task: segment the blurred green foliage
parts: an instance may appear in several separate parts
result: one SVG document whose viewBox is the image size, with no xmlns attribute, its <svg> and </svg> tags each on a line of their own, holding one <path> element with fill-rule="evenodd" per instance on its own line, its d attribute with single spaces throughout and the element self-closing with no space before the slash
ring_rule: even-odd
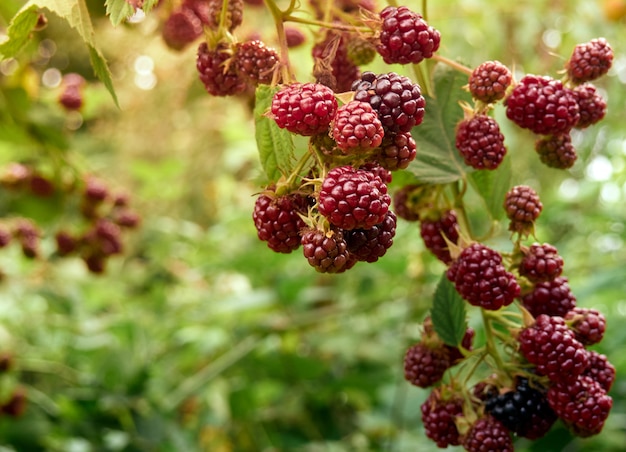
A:
<svg viewBox="0 0 626 452">
<path fill-rule="evenodd" d="M 47 168 L 59 159 L 104 177 L 113 187 L 127 187 L 143 217 L 142 229 L 134 233 L 124 257 L 113 258 L 104 276 L 91 276 L 78 259 L 29 261 L 13 246 L 0 251 L 0 350 L 15 354 L 16 370 L 0 379 L 0 392 L 18 381 L 26 386 L 29 406 L 21 418 L 0 417 L 0 451 L 429 451 L 437 448 L 424 436 L 419 407 L 428 393 L 403 381 L 402 360 L 405 350 L 418 336 L 418 324 L 426 313 L 443 266 L 423 250 L 416 225 L 400 222 L 394 246 L 377 264 L 361 264 L 346 274 L 332 276 L 316 274 L 298 252 L 277 256 L 257 239 L 250 213 L 262 180 L 249 99 L 210 98 L 197 80 L 194 47 L 178 54 L 165 48 L 158 31 L 164 12 L 156 8 L 142 22 L 112 27 L 99 1 L 88 1 L 98 43 L 109 63 L 121 108 L 117 109 L 103 86 L 94 78 L 86 48 L 55 15 L 15 59 L 0 66 L 0 162 L 35 161 Z M 600 1 L 471 1 L 429 2 L 428 19 L 443 34 L 441 54 L 472 67 L 491 58 L 515 68 L 517 78 L 525 73 L 558 75 L 575 44 L 604 35 L 616 51 L 614 69 L 597 84 L 608 99 L 608 115 L 600 125 L 573 136 L 580 156 L 572 170 L 560 171 L 542 167 L 533 151 L 533 137 L 506 122 L 500 106 L 496 112 L 509 148 L 513 182 L 532 185 L 540 194 L 545 208 L 537 225 L 537 238 L 555 245 L 566 261 L 565 270 L 580 306 L 599 308 L 608 318 L 607 336 L 595 349 L 606 354 L 617 369 L 613 410 L 601 435 L 584 440 L 572 437 L 559 425 L 542 441 L 516 443 L 518 451 L 621 451 L 626 441 L 626 360 L 624 356 L 626 308 L 625 248 L 626 138 L 622 115 L 626 108 L 625 21 L 608 21 Z M 42 75 L 50 68 L 81 74 L 90 81 L 81 118 L 69 116 L 55 103 L 59 88 L 42 86 Z M 270 45 L 275 43 L 270 15 L 247 5 L 245 13 L 255 17 L 240 34 L 258 32 Z M 310 80 L 311 60 L 306 47 L 289 52 L 301 80 Z M 44 205 L 28 206 L 25 200 L 21 211 L 33 212 L 53 224 L 64 222 Z M 0 27 L 4 27 L 23 2 L 12 0 L 0 4 Z M 480 202 L 469 214 L 477 224 L 484 218 Z M 492 245 L 507 248 L 505 226 Z M 375 71 L 384 68 L 378 59 L 368 67 Z M 46 237 L 42 246 L 52 249 L 52 237 Z M 413 1 L 406 4 L 419 11 L 422 2 Z"/>
</svg>

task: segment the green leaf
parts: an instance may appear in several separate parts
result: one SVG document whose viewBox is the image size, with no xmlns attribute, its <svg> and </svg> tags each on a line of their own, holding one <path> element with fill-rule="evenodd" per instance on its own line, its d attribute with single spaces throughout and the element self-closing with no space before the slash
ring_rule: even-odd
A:
<svg viewBox="0 0 626 452">
<path fill-rule="evenodd" d="M 254 110 L 255 124 L 255 134 L 260 160 L 264 170 L 270 183 L 275 182 L 284 174 L 288 173 L 293 165 L 294 157 L 294 144 L 291 133 L 286 130 L 279 127 L 273 119 L 266 114 L 270 107 L 273 96 L 278 88 L 271 88 L 266 85 L 261 85 L 257 88 L 256 95 L 256 101 Z"/>
<path fill-rule="evenodd" d="M 113 25 L 117 26 L 124 21 L 129 17 L 135 12 L 135 8 L 129 3 L 125 0 L 106 0 L 105 4 L 106 8 L 106 13 L 109 17 Z"/>
<path fill-rule="evenodd" d="M 13 18 L 10 23 L 7 32 L 8 36 L 8 40 L 4 41 L 0 46 L 0 53 L 1 59 L 11 58 L 15 56 L 31 38 L 31 33 L 37 23 L 39 15 L 38 8 L 35 4 L 26 4 Z"/>
<path fill-rule="evenodd" d="M 467 327 L 466 320 L 466 307 L 465 302 L 458 293 L 452 283 L 447 278 L 444 272 L 438 284 L 434 295 L 433 306 L 431 310 L 431 318 L 435 331 L 445 344 L 455 347 L 460 345 L 464 336 Z"/>
<path fill-rule="evenodd" d="M 471 101 L 471 96 L 462 88 L 467 82 L 467 75 L 438 64 L 434 76 L 435 97 L 426 96 L 426 113 L 422 124 L 413 128 L 412 134 L 417 144 L 417 156 L 407 169 L 416 176 L 418 182 L 438 184 L 450 183 L 463 178 L 473 170 L 464 163 L 455 145 L 455 128 L 457 124 L 463 117 L 463 112 L 459 104 L 460 101 Z"/>
<path fill-rule="evenodd" d="M 469 177 L 470 182 L 483 201 L 492 219 L 497 220 L 501 218 L 504 214 L 503 203 L 506 193 L 510 187 L 511 173 L 511 164 L 510 159 L 507 155 L 496 170 L 482 170 L 471 173 Z"/>
</svg>

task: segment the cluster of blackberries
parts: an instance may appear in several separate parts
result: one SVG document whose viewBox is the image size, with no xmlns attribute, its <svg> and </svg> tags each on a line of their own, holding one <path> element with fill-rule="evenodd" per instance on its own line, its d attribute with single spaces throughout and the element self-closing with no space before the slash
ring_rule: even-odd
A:
<svg viewBox="0 0 626 452">
<path fill-rule="evenodd" d="M 19 417 L 25 412 L 27 403 L 26 390 L 24 386 L 12 382 L 8 382 L 10 374 L 14 372 L 14 358 L 12 354 L 8 352 L 0 352 L 0 387 L 5 388 L 12 386 L 11 391 L 4 391 L 0 392 L 0 417 L 4 416 Z M 7 384 L 3 384 L 6 378 Z"/>
<path fill-rule="evenodd" d="M 6 167 L 0 178 L 0 185 L 17 197 L 24 196 L 34 196 L 42 198 L 64 197 L 67 205 L 77 204 L 81 219 L 73 225 L 73 230 L 59 229 L 54 233 L 56 248 L 54 257 L 80 256 L 90 272 L 101 273 L 105 270 L 106 260 L 109 256 L 121 254 L 123 250 L 122 230 L 136 228 L 140 222 L 140 216 L 130 206 L 128 195 L 121 193 L 112 194 L 104 182 L 92 176 L 85 177 L 83 180 L 70 182 L 56 180 L 40 173 L 33 167 L 19 163 L 12 163 Z M 4 218 L 0 226 L 0 247 L 7 247 L 13 239 L 20 243 L 24 256 L 30 258 L 44 258 L 40 243 L 45 231 L 31 219 L 18 217 Z"/>
</svg>

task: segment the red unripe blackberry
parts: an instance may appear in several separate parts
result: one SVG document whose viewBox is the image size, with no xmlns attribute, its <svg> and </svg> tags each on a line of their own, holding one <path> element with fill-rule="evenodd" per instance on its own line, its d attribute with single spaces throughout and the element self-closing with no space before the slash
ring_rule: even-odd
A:
<svg viewBox="0 0 626 452">
<path fill-rule="evenodd" d="M 519 272 L 521 276 L 524 276 L 534 283 L 553 280 L 562 274 L 564 262 L 562 258 L 555 247 L 546 243 L 543 244 L 535 243 L 528 248 L 523 248 L 522 251 L 524 255 L 519 266 Z"/>
<path fill-rule="evenodd" d="M 131 229 L 136 228 L 141 222 L 141 216 L 134 211 L 128 208 L 123 208 L 117 210 L 114 215 L 114 221 L 118 226 Z"/>
<path fill-rule="evenodd" d="M 387 192 L 387 187 L 377 175 L 367 170 L 357 170 L 349 166 L 333 168 L 327 175 L 322 184 L 318 202 L 318 211 L 325 216 L 332 225 L 345 230 L 360 229 L 369 229 L 383 221 L 388 211 L 391 199 Z"/>
<path fill-rule="evenodd" d="M 537 134 L 545 135 L 566 133 L 575 126 L 580 117 L 578 104 L 575 96 L 570 89 L 564 88 L 561 82 L 546 76 L 525 75 L 518 83 L 505 101 L 506 107 L 506 116 L 520 127 L 528 129 Z"/>
<path fill-rule="evenodd" d="M 588 350 L 588 356 L 589 364 L 583 375 L 588 376 L 600 384 L 600 385 L 608 394 L 615 380 L 616 374 L 616 368 L 610 363 L 605 355 L 597 353 L 596 351 Z"/>
<path fill-rule="evenodd" d="M 244 4 L 243 0 L 228 0 L 225 24 L 226 28 L 231 32 L 236 28 L 240 26 L 243 20 L 243 14 Z M 208 21 L 207 25 L 215 31 L 218 27 L 220 22 L 220 18 L 223 2 L 222 0 L 208 0 L 208 9 L 207 11 Z"/>
<path fill-rule="evenodd" d="M 275 70 L 277 69 L 280 58 L 278 53 L 275 49 L 268 47 L 260 40 L 246 41 L 236 44 L 235 51 L 234 62 L 237 72 L 245 77 L 254 84 L 271 84 Z"/>
<path fill-rule="evenodd" d="M 0 225 L 0 248 L 3 248 L 7 246 L 11 242 L 12 238 L 12 234 L 10 230 L 3 225 Z"/>
<path fill-rule="evenodd" d="M 512 79 L 511 71 L 504 65 L 498 61 L 485 61 L 475 68 L 469 78 L 469 89 L 471 94 L 474 99 L 487 103 L 492 103 L 504 98 L 507 89 L 511 83 Z"/>
<path fill-rule="evenodd" d="M 571 136 L 567 133 L 557 135 L 551 135 L 543 137 L 536 141 L 535 145 L 535 149 L 542 163 L 549 167 L 559 169 L 567 169 L 573 166 L 577 158 L 577 153 L 571 141 Z"/>
<path fill-rule="evenodd" d="M 93 177 L 87 177 L 85 180 L 85 184 L 84 191 L 83 195 L 86 201 L 92 203 L 99 203 L 103 201 L 108 197 L 109 193 L 108 187 L 105 182 L 97 178 Z"/>
<path fill-rule="evenodd" d="M 105 256 L 109 256 L 119 254 L 121 254 L 123 250 L 123 245 L 121 239 L 121 228 L 111 220 L 101 218 L 84 234 L 83 241 L 91 252 Z"/>
<path fill-rule="evenodd" d="M 522 296 L 522 302 L 525 308 L 535 317 L 544 314 L 550 316 L 558 316 L 563 317 L 576 306 L 576 299 L 569 286 L 567 278 L 560 276 L 553 280 L 537 283 L 534 287 L 531 292 Z"/>
<path fill-rule="evenodd" d="M 299 247 L 301 242 L 300 231 L 305 228 L 306 224 L 300 215 L 307 215 L 307 201 L 305 197 L 295 194 L 280 196 L 262 194 L 256 199 L 253 215 L 253 219 L 259 239 L 266 242 L 269 248 L 280 253 L 290 253 Z"/>
<path fill-rule="evenodd" d="M 208 93 L 215 96 L 229 96 L 241 93 L 245 91 L 247 87 L 246 79 L 242 75 L 238 74 L 233 66 L 227 63 L 232 58 L 232 54 L 228 46 L 220 43 L 216 49 L 209 49 L 206 42 L 202 42 L 199 46 L 197 56 L 196 66 L 199 74 L 199 77 Z"/>
<path fill-rule="evenodd" d="M 327 86 L 337 92 L 345 92 L 350 91 L 353 82 L 359 78 L 360 72 L 359 68 L 348 56 L 347 46 L 350 38 L 345 33 L 330 31 L 325 35 L 323 40 L 316 43 L 312 49 L 312 55 L 315 62 L 313 74 L 316 78 L 318 82 Z"/>
<path fill-rule="evenodd" d="M 478 419 L 471 427 L 463 439 L 462 444 L 465 450 L 469 452 L 513 452 L 514 448 L 510 432 L 503 424 L 491 415 L 487 415 Z"/>
<path fill-rule="evenodd" d="M 418 204 L 414 198 L 421 186 L 416 184 L 409 184 L 402 187 L 395 192 L 393 196 L 393 205 L 396 215 L 401 218 L 408 221 L 418 221 L 420 218 L 418 210 Z"/>
<path fill-rule="evenodd" d="M 271 112 L 278 126 L 296 134 L 308 136 L 326 132 L 338 108 L 338 104 L 333 91 L 324 85 L 312 83 L 296 83 L 285 86 L 275 94 L 272 100 Z"/>
<path fill-rule="evenodd" d="M 336 142 L 338 147 L 347 154 L 354 152 L 368 150 L 378 147 L 382 142 L 384 134 L 383 127 L 376 113 L 368 102 L 351 101 L 338 108 L 335 116 L 331 125 L 331 129 L 332 135 Z"/>
<path fill-rule="evenodd" d="M 13 392 L 10 399 L 0 406 L 0 414 L 4 414 L 15 418 L 21 416 L 25 412 L 27 401 L 26 394 L 26 390 L 22 387 L 17 387 Z"/>
<path fill-rule="evenodd" d="M 486 115 L 480 114 L 467 119 L 463 119 L 457 126 L 456 133 L 456 146 L 467 165 L 477 169 L 485 169 L 492 170 L 497 168 L 503 160 L 506 153 L 506 148 L 504 144 L 504 137 L 500 130 L 499 126 L 495 119 Z"/>
<path fill-rule="evenodd" d="M 393 133 L 389 132 L 383 139 L 379 149 L 375 155 L 375 160 L 382 166 L 391 171 L 395 171 L 401 169 L 406 169 L 415 158 L 417 153 L 417 145 L 410 132 L 399 132 Z"/>
<path fill-rule="evenodd" d="M 582 343 L 576 340 L 573 333 L 567 326 L 562 317 L 542 314 L 537 316 L 533 324 L 522 329 L 518 337 L 520 353 L 531 363 L 535 365 L 537 374 L 546 376 L 553 382 L 567 381 L 571 382 L 584 372 L 588 365 L 587 353 Z"/>
<path fill-rule="evenodd" d="M 614 55 L 611 47 L 605 38 L 597 38 L 585 43 L 576 45 L 569 59 L 565 65 L 569 79 L 578 84 L 594 80 L 607 73 L 611 67 Z"/>
<path fill-rule="evenodd" d="M 104 273 L 106 269 L 106 257 L 102 255 L 97 253 L 90 253 L 83 256 L 82 257 L 89 272 L 95 274 L 99 275 Z"/>
<path fill-rule="evenodd" d="M 458 396 L 453 395 L 448 398 L 444 398 L 441 388 L 434 388 L 421 406 L 421 418 L 426 432 L 426 436 L 436 443 L 438 447 L 443 448 L 450 446 L 460 445 L 460 435 L 455 422 L 456 418 L 463 416 L 463 398 Z"/>
<path fill-rule="evenodd" d="M 172 12 L 168 18 L 164 22 L 161 34 L 164 41 L 169 48 L 176 50 L 181 50 L 200 37 L 203 31 L 203 25 L 201 20 L 191 8 L 182 7 Z"/>
<path fill-rule="evenodd" d="M 71 111 L 76 110 L 80 110 L 83 104 L 83 95 L 80 89 L 76 87 L 72 86 L 65 86 L 58 98 L 59 103 L 67 110 Z"/>
<path fill-rule="evenodd" d="M 357 261 L 350 256 L 347 248 L 347 244 L 340 229 L 334 229 L 327 233 L 319 230 L 309 230 L 304 232 L 302 236 L 301 242 L 303 249 L 303 254 L 311 266 L 321 273 L 340 273 L 345 271 L 352 267 Z"/>
<path fill-rule="evenodd" d="M 367 162 L 357 169 L 368 171 L 375 175 L 379 177 L 384 184 L 391 184 L 393 177 L 392 172 L 380 165 L 376 162 Z"/>
<path fill-rule="evenodd" d="M 306 40 L 306 37 L 302 31 L 298 28 L 290 26 L 285 26 L 284 31 L 288 48 L 293 48 L 301 46 Z"/>
<path fill-rule="evenodd" d="M 55 235 L 57 254 L 60 256 L 66 256 L 71 254 L 77 249 L 78 245 L 78 240 L 73 236 L 69 233 L 65 231 L 58 231 Z"/>
<path fill-rule="evenodd" d="M 386 132 L 409 132 L 413 126 L 421 124 L 425 113 L 425 100 L 421 93 L 419 85 L 415 84 L 408 78 L 392 72 L 377 75 L 372 72 L 364 72 L 359 80 L 354 81 L 352 88 L 355 100 L 369 102 L 377 113 Z"/>
<path fill-rule="evenodd" d="M 33 174 L 30 180 L 30 189 L 33 194 L 40 197 L 48 197 L 53 195 L 55 191 L 55 187 L 52 181 L 40 175 Z"/>
<path fill-rule="evenodd" d="M 447 265 L 452 261 L 448 247 L 448 244 L 444 238 L 444 236 L 451 242 L 456 244 L 459 238 L 459 227 L 457 217 L 454 210 L 449 210 L 441 213 L 440 219 L 422 219 L 420 226 L 420 234 L 427 249 L 441 261 Z"/>
<path fill-rule="evenodd" d="M 380 17 L 382 21 L 379 42 L 376 48 L 387 65 L 397 63 L 402 64 L 419 63 L 426 58 L 430 58 L 439 48 L 441 37 L 439 31 L 428 25 L 421 15 L 412 11 L 406 6 L 395 7 L 389 6 L 380 11 Z"/>
<path fill-rule="evenodd" d="M 404 375 L 406 380 L 412 384 L 419 387 L 424 388 L 430 387 L 441 380 L 445 372 L 451 365 L 449 351 L 442 342 L 437 342 L 433 344 L 428 344 L 422 341 L 415 344 L 407 350 L 404 359 Z"/>
<path fill-rule="evenodd" d="M 393 243 L 393 239 L 396 232 L 396 215 L 390 209 L 385 216 L 385 219 L 380 223 L 367 230 L 361 229 L 355 229 L 344 232 L 344 236 L 348 246 L 348 250 L 357 260 L 371 263 L 375 262 L 386 253 Z"/>
<path fill-rule="evenodd" d="M 491 310 L 496 310 L 508 305 L 520 294 L 520 288 L 513 274 L 507 271 L 502 264 L 502 256 L 496 251 L 480 243 L 473 243 L 462 251 L 458 258 L 451 264 L 446 273 L 447 278 L 455 284 L 455 288 L 462 297 L 472 305 Z"/>
<path fill-rule="evenodd" d="M 543 206 L 536 191 L 530 187 L 525 185 L 519 185 L 511 188 L 505 196 L 504 205 L 505 212 L 510 221 L 509 228 L 510 231 L 522 234 L 527 234 L 533 231 L 535 222 L 541 213 Z"/>
<path fill-rule="evenodd" d="M 613 404 L 612 399 L 597 381 L 588 376 L 581 376 L 571 381 L 561 381 L 553 383 L 548 390 L 547 396 L 550 406 L 567 425 L 573 427 L 575 432 L 583 436 L 590 436 L 600 432 Z"/>
<path fill-rule="evenodd" d="M 39 253 L 39 244 L 40 230 L 34 222 L 28 219 L 20 219 L 14 226 L 13 234 L 18 240 L 22 249 L 22 252 L 24 256 L 31 259 L 37 257 Z"/>
<path fill-rule="evenodd" d="M 577 340 L 587 346 L 599 343 L 602 339 L 606 329 L 606 320 L 603 314 L 596 309 L 579 307 L 575 307 L 565 314 L 564 318 L 571 330 L 572 329 Z"/>
<path fill-rule="evenodd" d="M 579 129 L 583 129 L 597 123 L 604 118 L 605 114 L 606 114 L 607 104 L 604 98 L 600 95 L 592 84 L 586 83 L 573 89 L 574 94 L 576 95 L 580 113 L 580 117 L 575 127 Z"/>
</svg>

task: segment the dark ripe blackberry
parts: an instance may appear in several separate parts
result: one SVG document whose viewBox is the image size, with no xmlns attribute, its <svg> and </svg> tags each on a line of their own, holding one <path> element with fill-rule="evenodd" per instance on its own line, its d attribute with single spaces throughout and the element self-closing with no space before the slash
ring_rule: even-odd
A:
<svg viewBox="0 0 626 452">
<path fill-rule="evenodd" d="M 227 44 L 219 44 L 216 49 L 209 49 L 206 42 L 202 42 L 199 46 L 197 56 L 196 66 L 199 74 L 199 77 L 208 93 L 215 96 L 229 96 L 239 94 L 245 91 L 247 87 L 246 79 L 242 75 L 238 74 L 233 66 L 227 63 L 232 58 L 232 54 Z"/>
<path fill-rule="evenodd" d="M 163 24 L 161 35 L 166 45 L 170 48 L 176 50 L 182 50 L 201 36 L 203 31 L 203 25 L 201 20 L 191 8 L 181 7 L 180 9 L 173 11 Z"/>
<path fill-rule="evenodd" d="M 564 318 L 568 325 L 574 332 L 576 339 L 587 346 L 599 343 L 603 338 L 606 328 L 606 320 L 603 314 L 597 310 L 590 308 L 575 307 L 565 314 Z"/>
<path fill-rule="evenodd" d="M 372 72 L 364 72 L 361 77 L 352 84 L 352 89 L 355 93 L 353 99 L 370 103 L 378 115 L 385 129 L 385 133 L 392 132 L 409 132 L 413 126 L 421 124 L 425 113 L 425 100 L 421 93 L 419 85 L 415 84 L 408 78 L 392 72 L 377 75 Z"/>
<path fill-rule="evenodd" d="M 383 221 L 388 211 L 391 199 L 387 192 L 387 187 L 378 175 L 366 170 L 358 170 L 348 166 L 333 168 L 327 175 L 322 184 L 318 201 L 318 211 L 325 216 L 332 225 L 345 230 L 360 229 L 369 229 Z"/>
<path fill-rule="evenodd" d="M 502 264 L 502 256 L 496 251 L 480 243 L 473 243 L 462 251 L 458 258 L 450 265 L 446 273 L 447 278 L 455 284 L 455 288 L 462 297 L 471 304 L 490 310 L 496 310 L 508 305 L 520 294 L 520 288 L 514 275 L 508 272 Z"/>
<path fill-rule="evenodd" d="M 228 0 L 225 24 L 226 28 L 231 32 L 236 28 L 240 26 L 243 20 L 243 14 L 244 4 L 243 0 Z M 221 10 L 222 10 L 223 0 L 208 0 L 208 26 L 214 30 L 218 28 L 220 20 Z"/>
<path fill-rule="evenodd" d="M 428 25 L 421 15 L 412 11 L 406 6 L 389 6 L 380 11 L 381 27 L 377 50 L 387 64 L 397 63 L 402 64 L 419 63 L 426 58 L 431 58 L 439 48 L 441 37 L 439 31 Z"/>
<path fill-rule="evenodd" d="M 475 68 L 469 78 L 469 89 L 471 94 L 474 99 L 487 103 L 492 103 L 504 98 L 507 89 L 511 83 L 512 79 L 511 71 L 504 65 L 498 61 L 485 61 Z"/>
<path fill-rule="evenodd" d="M 477 169 L 485 169 L 492 170 L 497 168 L 503 160 L 506 153 L 506 148 L 504 142 L 504 137 L 496 120 L 486 115 L 480 114 L 471 118 L 462 120 L 458 125 L 456 131 L 456 146 L 467 165 Z"/>
<path fill-rule="evenodd" d="M 592 350 L 588 350 L 588 356 L 589 364 L 583 375 L 588 376 L 600 384 L 601 387 L 608 393 L 612 387 L 616 376 L 616 369 L 608 360 L 606 356 L 597 352 Z"/>
<path fill-rule="evenodd" d="M 448 247 L 448 244 L 444 238 L 453 243 L 456 244 L 459 238 L 459 227 L 457 217 L 454 210 L 449 210 L 441 213 L 439 219 L 422 219 L 420 226 L 420 234 L 427 249 L 441 261 L 447 265 L 452 261 Z"/>
<path fill-rule="evenodd" d="M 285 26 L 284 31 L 288 48 L 295 48 L 301 46 L 306 41 L 306 37 L 302 31 L 298 28 L 291 26 Z"/>
<path fill-rule="evenodd" d="M 604 98 L 600 95 L 592 84 L 586 83 L 573 89 L 574 94 L 577 96 L 577 100 L 580 112 L 580 117 L 575 127 L 579 129 L 583 129 L 597 123 L 604 118 L 605 114 L 606 114 L 607 104 Z"/>
<path fill-rule="evenodd" d="M 563 87 L 562 82 L 546 76 L 525 75 L 518 83 L 505 101 L 507 118 L 522 128 L 528 129 L 537 134 L 544 135 L 561 134 L 569 132 L 577 123 L 580 117 L 578 104 L 572 91 Z"/>
<path fill-rule="evenodd" d="M 340 229 L 333 229 L 327 233 L 319 230 L 308 230 L 303 233 L 301 241 L 304 256 L 312 267 L 317 271 L 321 273 L 341 273 L 352 267 L 357 262 L 350 256 L 343 233 Z"/>
<path fill-rule="evenodd" d="M 275 49 L 268 47 L 260 40 L 251 40 L 237 43 L 235 47 L 234 62 L 236 70 L 239 74 L 244 76 L 253 84 L 269 84 L 271 83 L 280 58 L 278 53 Z"/>
<path fill-rule="evenodd" d="M 436 443 L 438 447 L 443 448 L 460 445 L 460 434 L 457 428 L 455 421 L 458 417 L 463 417 L 463 398 L 453 394 L 446 398 L 442 393 L 442 387 L 433 388 L 426 401 L 421 405 L 421 418 L 426 432 L 426 436 Z"/>
<path fill-rule="evenodd" d="M 545 136 L 536 141 L 535 145 L 535 149 L 542 163 L 549 167 L 559 169 L 567 169 L 572 167 L 577 159 L 577 153 L 571 141 L 571 137 L 569 133 Z"/>
<path fill-rule="evenodd" d="M 326 85 L 337 92 L 345 92 L 350 91 L 353 82 L 359 78 L 360 70 L 356 64 L 348 57 L 348 52 L 347 47 L 350 38 L 344 33 L 332 31 L 328 31 L 323 40 L 316 43 L 312 49 L 312 55 L 315 61 L 314 74 L 318 82 Z"/>
<path fill-rule="evenodd" d="M 329 88 L 323 85 L 315 83 L 295 83 L 283 87 L 275 94 L 272 100 L 271 111 L 272 115 L 279 127 L 284 128 L 293 133 L 305 136 L 310 136 L 327 132 L 338 108 L 338 104 L 333 91 Z"/>
<path fill-rule="evenodd" d="M 548 402 L 557 415 L 577 434 L 584 437 L 594 435 L 601 431 L 613 405 L 613 400 L 606 392 L 598 382 L 587 376 L 581 376 L 569 382 L 560 381 L 551 385 L 547 393 Z"/>
<path fill-rule="evenodd" d="M 351 101 L 338 108 L 331 126 L 331 133 L 338 146 L 344 153 L 349 154 L 362 151 L 366 151 L 378 147 L 382 142 L 384 134 L 382 125 L 376 113 L 368 102 Z"/>
<path fill-rule="evenodd" d="M 395 171 L 401 169 L 406 169 L 415 158 L 417 153 L 417 145 L 410 132 L 397 132 L 395 133 L 388 133 L 383 139 L 379 149 L 375 154 L 375 160 L 382 166 L 391 171 Z"/>
<path fill-rule="evenodd" d="M 380 223 L 367 230 L 361 229 L 355 229 L 344 232 L 344 236 L 348 246 L 348 250 L 357 260 L 371 263 L 376 261 L 385 254 L 387 250 L 391 247 L 396 230 L 396 216 L 393 211 L 388 211 L 383 222 Z"/>
<path fill-rule="evenodd" d="M 535 365 L 537 374 L 547 376 L 552 382 L 573 381 L 585 371 L 588 365 L 587 353 L 582 344 L 576 340 L 573 333 L 567 326 L 562 317 L 542 314 L 536 317 L 535 323 L 522 329 L 518 336 L 519 346 L 519 351 L 530 363 Z"/>
<path fill-rule="evenodd" d="M 531 292 L 523 295 L 521 299 L 524 306 L 534 317 L 544 314 L 550 316 L 558 316 L 563 317 L 576 306 L 576 298 L 571 290 L 566 277 L 556 277 L 554 280 L 536 283 Z"/>
<path fill-rule="evenodd" d="M 543 206 L 536 191 L 530 187 L 525 185 L 519 185 L 511 188 L 506 194 L 503 206 L 510 221 L 509 228 L 510 231 L 527 235 L 533 232 L 534 228 L 534 223 L 541 213 Z"/>
<path fill-rule="evenodd" d="M 72 254 L 77 248 L 79 243 L 77 239 L 69 233 L 65 231 L 59 231 L 55 234 L 55 238 L 57 253 L 60 256 L 66 256 Z"/>
<path fill-rule="evenodd" d="M 305 197 L 295 194 L 280 196 L 262 194 L 256 199 L 253 215 L 253 219 L 259 239 L 266 242 L 269 248 L 276 252 L 283 253 L 290 253 L 299 247 L 301 242 L 300 231 L 305 228 L 306 224 L 300 215 L 307 215 L 308 202 Z"/>
<path fill-rule="evenodd" d="M 493 396 L 485 401 L 485 410 L 502 423 L 510 431 L 520 436 L 534 440 L 544 436 L 550 429 L 557 419 L 557 415 L 551 409 L 546 397 L 545 391 L 541 391 L 531 386 L 527 378 L 517 378 L 515 389 Z"/>
<path fill-rule="evenodd" d="M 462 440 L 462 444 L 465 450 L 469 452 L 513 452 L 514 448 L 510 432 L 501 422 L 489 414 L 476 420 Z"/>
<path fill-rule="evenodd" d="M 528 248 L 523 248 L 522 251 L 524 255 L 519 266 L 519 271 L 520 275 L 525 277 L 534 283 L 550 281 L 561 275 L 564 263 L 562 258 L 555 247 L 547 243 L 543 244 L 534 243 Z"/>
<path fill-rule="evenodd" d="M 441 380 L 445 372 L 451 365 L 449 351 L 441 341 L 432 344 L 422 341 L 415 344 L 407 350 L 404 359 L 404 375 L 406 380 L 412 384 L 419 387 L 424 388 L 430 387 Z"/>
<path fill-rule="evenodd" d="M 102 274 L 106 271 L 106 257 L 100 254 L 96 253 L 93 254 L 89 253 L 88 254 L 81 256 L 89 272 L 97 275 Z"/>
<path fill-rule="evenodd" d="M 393 196 L 393 204 L 394 210 L 398 217 L 408 221 L 418 221 L 420 218 L 418 210 L 418 204 L 415 199 L 418 191 L 421 186 L 416 184 L 409 184 L 402 187 L 395 192 Z"/>
<path fill-rule="evenodd" d="M 569 79 L 578 84 L 594 80 L 607 73 L 612 65 L 614 55 L 611 47 L 605 38 L 597 38 L 585 43 L 576 45 L 569 59 L 565 65 Z"/>
</svg>

